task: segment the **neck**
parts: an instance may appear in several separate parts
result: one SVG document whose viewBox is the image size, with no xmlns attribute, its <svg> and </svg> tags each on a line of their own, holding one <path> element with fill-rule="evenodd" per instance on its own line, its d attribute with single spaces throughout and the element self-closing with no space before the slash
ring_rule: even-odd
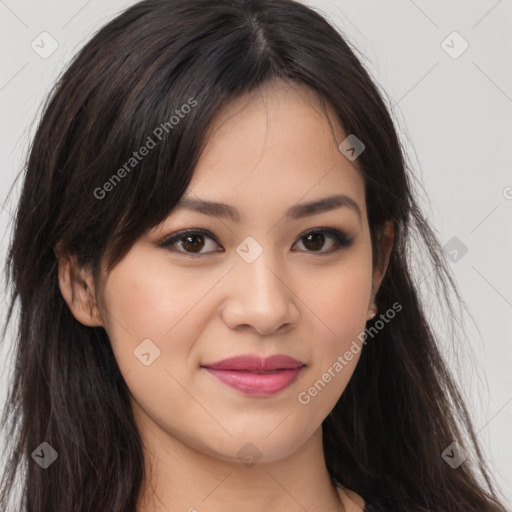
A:
<svg viewBox="0 0 512 512">
<path fill-rule="evenodd" d="M 172 510 L 180 510 L 190 512 L 237 512 L 241 510 L 248 512 L 260 512 L 264 510 L 280 510 L 288 512 L 318 511 L 327 512 L 350 511 L 353 500 L 344 493 L 338 494 L 329 477 L 324 458 L 321 427 L 295 452 L 286 458 L 265 462 L 259 461 L 252 465 L 240 461 L 224 460 L 209 453 L 205 447 L 193 447 L 179 440 L 153 423 L 144 425 L 139 410 L 138 421 L 144 446 L 146 463 L 146 475 L 136 512 L 168 512 Z"/>
</svg>

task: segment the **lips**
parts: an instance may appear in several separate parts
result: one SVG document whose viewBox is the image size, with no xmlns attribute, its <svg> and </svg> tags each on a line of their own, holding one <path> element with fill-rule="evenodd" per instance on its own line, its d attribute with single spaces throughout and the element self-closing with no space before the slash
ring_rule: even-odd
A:
<svg viewBox="0 0 512 512">
<path fill-rule="evenodd" d="M 249 355 L 243 355 L 226 359 L 212 363 L 207 363 L 201 366 L 212 369 L 223 370 L 229 370 L 257 372 L 268 372 L 286 369 L 296 369 L 304 366 L 304 363 L 285 355 L 274 355 L 263 359 L 257 356 Z"/>
<path fill-rule="evenodd" d="M 244 393 L 255 396 L 266 396 L 274 394 L 288 387 L 298 376 L 305 364 L 295 359 L 285 355 L 275 355 L 263 359 L 253 355 L 246 355 L 226 359 L 211 363 L 207 363 L 201 366 L 223 383 Z"/>
</svg>

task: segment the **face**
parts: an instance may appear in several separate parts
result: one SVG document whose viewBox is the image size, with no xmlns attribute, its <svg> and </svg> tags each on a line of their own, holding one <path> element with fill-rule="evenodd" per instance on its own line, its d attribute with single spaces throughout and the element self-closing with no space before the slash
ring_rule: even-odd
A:
<svg viewBox="0 0 512 512">
<path fill-rule="evenodd" d="M 347 135 L 335 124 L 335 139 L 314 93 L 307 88 L 282 84 L 269 87 L 233 102 L 218 116 L 184 199 L 190 202 L 174 209 L 165 221 L 142 237 L 105 279 L 99 294 L 101 321 L 111 341 L 114 353 L 131 393 L 133 409 L 140 429 L 169 434 L 192 448 L 221 459 L 239 461 L 243 450 L 257 450 L 262 461 L 278 460 L 294 452 L 317 431 L 345 389 L 360 356 L 352 347 L 365 327 L 374 281 L 370 236 L 366 212 L 364 182 L 355 166 L 336 147 Z M 246 354 L 263 358 L 285 354 L 302 364 L 299 370 L 282 369 L 264 374 L 238 370 L 210 371 L 205 365 Z M 299 208 L 304 204 L 337 195 L 346 197 L 323 208 Z M 196 207 L 191 201 L 225 203 L 229 208 Z M 343 356 L 351 351 L 352 359 Z"/>
</svg>

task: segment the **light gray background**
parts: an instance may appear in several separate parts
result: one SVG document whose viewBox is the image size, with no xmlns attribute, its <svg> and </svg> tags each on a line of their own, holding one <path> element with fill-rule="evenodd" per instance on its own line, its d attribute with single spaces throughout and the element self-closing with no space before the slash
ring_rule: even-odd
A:
<svg viewBox="0 0 512 512">
<path fill-rule="evenodd" d="M 512 259 L 511 213 L 512 203 L 511 143 L 512 139 L 512 63 L 510 58 L 512 25 L 512 0 L 489 1 L 401 0 L 383 2 L 378 0 L 313 0 L 305 2 L 323 11 L 367 58 L 366 66 L 387 94 L 403 139 L 409 149 L 411 162 L 428 195 L 421 201 L 443 244 L 456 236 L 469 250 L 459 261 L 450 263 L 466 302 L 478 328 L 472 328 L 468 341 L 473 355 L 458 364 L 453 356 L 448 356 L 467 396 L 478 434 L 505 495 L 512 503 L 512 278 L 510 270 Z M 2 204 L 25 155 L 44 99 L 64 65 L 96 30 L 133 2 L 88 0 L 28 1 L 0 0 L 0 31 L 1 49 L 0 102 L 2 115 L 0 128 L 1 196 Z M 11 227 L 11 217 L 19 191 L 18 186 L 11 199 L 0 212 L 1 255 L 3 262 Z M 45 60 L 30 47 L 33 41 L 42 46 L 40 34 L 47 31 L 58 43 L 58 49 Z M 428 291 L 429 267 L 417 269 L 432 307 L 432 320 L 436 321 L 436 297 Z M 4 346 L 0 400 L 3 405 L 10 362 Z M 463 41 L 449 34 L 456 30 L 470 46 L 458 58 L 452 58 L 445 50 L 455 56 L 463 47 Z M 6 308 L 4 299 L 0 306 L 3 320 Z M 446 346 L 447 354 L 454 347 Z"/>
</svg>

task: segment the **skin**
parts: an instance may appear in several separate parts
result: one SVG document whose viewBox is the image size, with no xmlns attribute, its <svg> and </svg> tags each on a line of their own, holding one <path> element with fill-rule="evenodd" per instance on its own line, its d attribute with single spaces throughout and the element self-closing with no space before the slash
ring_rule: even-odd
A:
<svg viewBox="0 0 512 512">
<path fill-rule="evenodd" d="M 349 490 L 337 492 L 330 482 L 323 455 L 321 424 L 344 391 L 359 359 L 359 353 L 307 404 L 300 403 L 297 397 L 319 379 L 364 331 L 370 307 L 386 270 L 393 239 L 392 224 L 386 225 L 383 247 L 385 265 L 373 268 L 363 180 L 354 162 L 349 161 L 336 147 L 347 136 L 328 111 L 334 125 L 335 139 L 315 93 L 305 87 L 277 82 L 234 101 L 218 115 L 186 195 L 191 198 L 225 202 L 240 210 L 240 222 L 175 208 L 165 222 L 146 233 L 115 268 L 98 283 L 68 256 L 59 257 L 59 280 L 62 293 L 76 319 L 88 326 L 104 326 L 130 392 L 135 418 L 144 443 L 148 473 L 138 507 L 138 512 L 188 511 L 221 512 L 275 510 L 294 511 L 361 511 L 365 500 Z M 224 385 L 199 365 L 243 354 L 287 354 L 306 364 L 295 383 L 271 397 L 253 397 Z M 329 196 L 336 192 L 348 195 L 360 206 L 361 220 L 352 208 L 344 207 L 294 220 L 285 219 L 284 212 L 295 204 Z M 174 244 L 175 251 L 157 246 L 158 240 L 186 228 L 208 229 L 216 238 L 193 239 L 198 246 Z M 324 227 L 334 228 L 353 238 L 353 245 L 325 255 L 337 243 L 326 233 L 324 242 L 306 241 L 304 231 Z M 149 337 L 161 353 L 148 367 L 133 356 L 138 345 Z M 264 252 L 249 264 L 235 250 L 248 235 L 255 239 Z M 262 456 L 253 466 L 244 465 L 236 453 L 250 441 Z M 85 279 L 87 289 L 78 283 Z"/>
</svg>

